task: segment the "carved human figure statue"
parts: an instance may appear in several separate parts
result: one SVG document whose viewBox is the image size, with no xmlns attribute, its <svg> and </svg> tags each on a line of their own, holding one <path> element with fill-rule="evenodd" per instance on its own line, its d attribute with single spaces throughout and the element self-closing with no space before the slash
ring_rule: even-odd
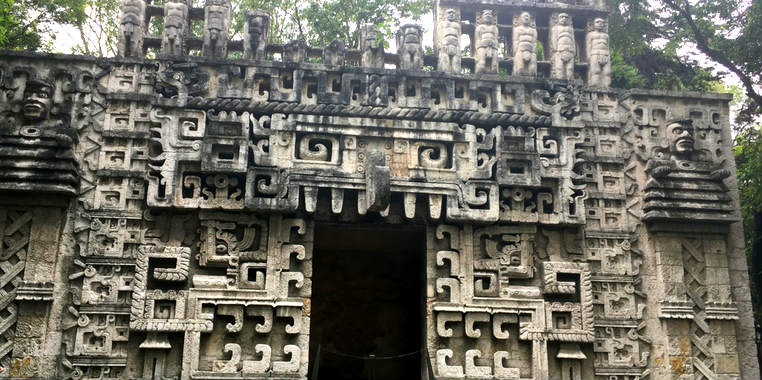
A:
<svg viewBox="0 0 762 380">
<path fill-rule="evenodd" d="M 528 12 L 524 12 L 514 17 L 513 26 L 513 75 L 519 75 L 532 76 L 537 74 L 537 34 L 536 25 L 530 13 Z"/>
<path fill-rule="evenodd" d="M 499 46 L 498 37 L 497 17 L 494 10 L 486 9 L 478 12 L 476 17 L 475 38 L 475 73 L 498 73 Z"/>
<path fill-rule="evenodd" d="M 459 9 L 455 8 L 442 8 L 438 18 L 438 23 L 436 27 L 437 35 L 438 70 L 451 73 L 459 73 L 461 68 L 461 62 L 460 39 L 461 34 L 460 15 Z"/>
<path fill-rule="evenodd" d="M 284 46 L 283 57 L 283 62 L 302 62 L 306 60 L 307 56 L 307 49 L 308 47 L 305 41 L 301 40 L 292 40 Z"/>
<path fill-rule="evenodd" d="M 204 7 L 205 15 L 205 23 L 203 47 L 202 52 L 205 57 L 216 58 L 227 58 L 227 49 L 228 33 L 230 22 L 230 12 L 231 8 L 228 0 L 207 0 Z"/>
<path fill-rule="evenodd" d="M 118 56 L 129 57 L 142 55 L 142 43 L 144 34 L 143 23 L 145 16 L 145 2 L 142 0 L 123 0 L 120 5 L 120 20 L 118 46 L 117 45 Z"/>
<path fill-rule="evenodd" d="M 397 41 L 399 61 L 399 69 L 415 70 L 422 69 L 423 61 L 422 30 L 420 26 L 411 24 L 406 24 L 401 27 L 397 34 Z"/>
<path fill-rule="evenodd" d="M 576 53 L 576 49 L 573 25 L 571 16 L 566 13 L 559 13 L 551 16 L 550 40 L 551 54 L 551 77 L 559 79 L 563 79 L 570 80 L 574 78 L 574 62 Z"/>
<path fill-rule="evenodd" d="M 175 2 L 168 2 L 164 4 L 164 27 L 162 37 L 161 51 L 163 56 L 170 57 L 181 57 L 186 55 L 185 40 L 189 27 L 188 22 L 188 9 L 187 4 Z"/>
<path fill-rule="evenodd" d="M 339 40 L 334 40 L 327 46 L 323 49 L 323 64 L 333 66 L 339 66 L 344 64 L 345 55 L 347 50 L 344 42 Z"/>
<path fill-rule="evenodd" d="M 359 44 L 362 55 L 362 66 L 377 68 L 384 68 L 384 50 L 383 45 L 379 40 L 379 33 L 375 24 L 363 24 L 360 30 L 360 39 Z"/>
<path fill-rule="evenodd" d="M 588 85 L 604 87 L 608 87 L 611 82 L 611 70 L 609 37 L 607 27 L 607 21 L 603 18 L 595 18 L 590 26 L 588 26 L 588 32 L 586 38 L 587 55 L 589 67 L 588 74 Z"/>
<path fill-rule="evenodd" d="M 256 10 L 247 10 L 245 14 L 244 39 L 244 59 L 255 59 L 260 60 L 266 58 L 265 50 L 268 39 L 270 18 L 268 13 Z"/>
</svg>

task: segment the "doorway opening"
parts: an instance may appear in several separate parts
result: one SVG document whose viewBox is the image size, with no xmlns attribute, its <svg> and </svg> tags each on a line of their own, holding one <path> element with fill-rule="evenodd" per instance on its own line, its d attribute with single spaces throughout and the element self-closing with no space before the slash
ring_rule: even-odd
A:
<svg viewBox="0 0 762 380">
<path fill-rule="evenodd" d="M 377 225 L 317 225 L 313 253 L 313 284 L 311 304 L 310 349 L 310 379 L 329 380 L 409 380 L 421 377 L 421 349 L 424 345 L 423 324 L 425 309 L 425 233 L 423 228 L 388 228 Z"/>
</svg>

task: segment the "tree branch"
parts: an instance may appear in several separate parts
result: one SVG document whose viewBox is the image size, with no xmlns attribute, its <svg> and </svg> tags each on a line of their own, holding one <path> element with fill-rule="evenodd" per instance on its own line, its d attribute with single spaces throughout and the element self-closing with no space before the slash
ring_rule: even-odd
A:
<svg viewBox="0 0 762 380">
<path fill-rule="evenodd" d="M 299 35 L 299 39 L 303 41 L 307 41 L 307 40 L 303 31 L 300 14 L 299 13 L 299 8 L 297 3 L 293 3 L 294 11 L 294 19 L 297 25 Z"/>
<path fill-rule="evenodd" d="M 82 25 L 81 25 L 76 29 L 78 29 L 82 43 L 82 47 L 84 55 L 90 55 L 89 45 L 87 36 Z"/>
<path fill-rule="evenodd" d="M 14 34 L 14 35 L 7 38 L 8 41 L 13 41 L 24 36 L 29 28 L 33 25 L 39 22 L 43 16 L 41 12 L 36 18 L 22 26 L 21 30 Z"/>
<path fill-rule="evenodd" d="M 762 106 L 762 95 L 756 91 L 753 78 L 749 75 L 740 67 L 734 63 L 722 52 L 710 47 L 708 38 L 703 34 L 696 24 L 690 9 L 690 5 L 687 1 L 684 8 L 679 5 L 675 0 L 663 0 L 667 5 L 681 16 L 688 25 L 698 47 L 700 51 L 738 76 L 745 88 L 748 96 L 755 102 L 758 107 Z"/>
</svg>

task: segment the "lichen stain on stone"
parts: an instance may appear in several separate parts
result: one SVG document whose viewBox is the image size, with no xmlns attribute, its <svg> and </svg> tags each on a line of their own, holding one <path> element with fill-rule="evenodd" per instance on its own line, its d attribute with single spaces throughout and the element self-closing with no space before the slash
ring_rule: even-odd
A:
<svg viewBox="0 0 762 380">
<path fill-rule="evenodd" d="M 670 364 L 673 374 L 677 377 L 682 377 L 685 372 L 685 365 L 686 357 L 681 355 L 677 357 L 670 357 Z"/>
<path fill-rule="evenodd" d="M 682 356 L 690 356 L 691 352 L 691 342 L 689 337 L 682 337 L 680 340 L 680 351 Z"/>
<path fill-rule="evenodd" d="M 678 378 L 683 376 L 689 366 L 686 362 L 691 355 L 691 340 L 687 337 L 682 337 L 679 339 L 680 349 L 680 354 L 676 356 L 670 357 L 670 364 L 672 372 Z"/>
<path fill-rule="evenodd" d="M 12 364 L 11 370 L 9 376 L 13 378 L 14 377 L 23 377 L 23 373 L 26 373 L 28 369 L 32 363 L 33 358 L 27 357 L 23 359 L 15 359 Z"/>
</svg>

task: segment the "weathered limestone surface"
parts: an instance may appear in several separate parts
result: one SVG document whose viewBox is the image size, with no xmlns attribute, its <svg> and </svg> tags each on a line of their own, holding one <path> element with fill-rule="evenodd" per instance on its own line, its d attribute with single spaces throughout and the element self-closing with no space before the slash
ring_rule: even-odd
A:
<svg viewBox="0 0 762 380">
<path fill-rule="evenodd" d="M 296 40 L 284 45 L 268 44 L 269 14 L 247 10 L 243 41 L 228 41 L 230 2 L 210 0 L 198 9 L 182 2 L 123 1 L 118 58 L 101 58 L 4 52 L 0 63 L 0 362 L 5 378 L 144 379 L 306 378 L 312 360 L 309 356 L 314 226 L 327 220 L 355 222 L 369 219 L 426 226 L 426 354 L 433 373 L 424 365 L 422 377 L 446 379 L 750 379 L 759 376 L 728 117 L 728 95 L 611 89 L 606 10 L 600 2 L 512 2 L 437 1 L 435 55 L 423 54 L 421 28 L 405 24 L 397 34 L 398 53 L 385 52 L 374 25 L 362 25 L 357 51 L 339 40 L 321 49 Z M 164 32 L 150 36 L 145 25 L 151 18 L 163 18 Z M 205 22 L 202 37 L 189 34 L 192 22 Z M 475 43 L 462 47 L 462 34 Z"/>
</svg>

